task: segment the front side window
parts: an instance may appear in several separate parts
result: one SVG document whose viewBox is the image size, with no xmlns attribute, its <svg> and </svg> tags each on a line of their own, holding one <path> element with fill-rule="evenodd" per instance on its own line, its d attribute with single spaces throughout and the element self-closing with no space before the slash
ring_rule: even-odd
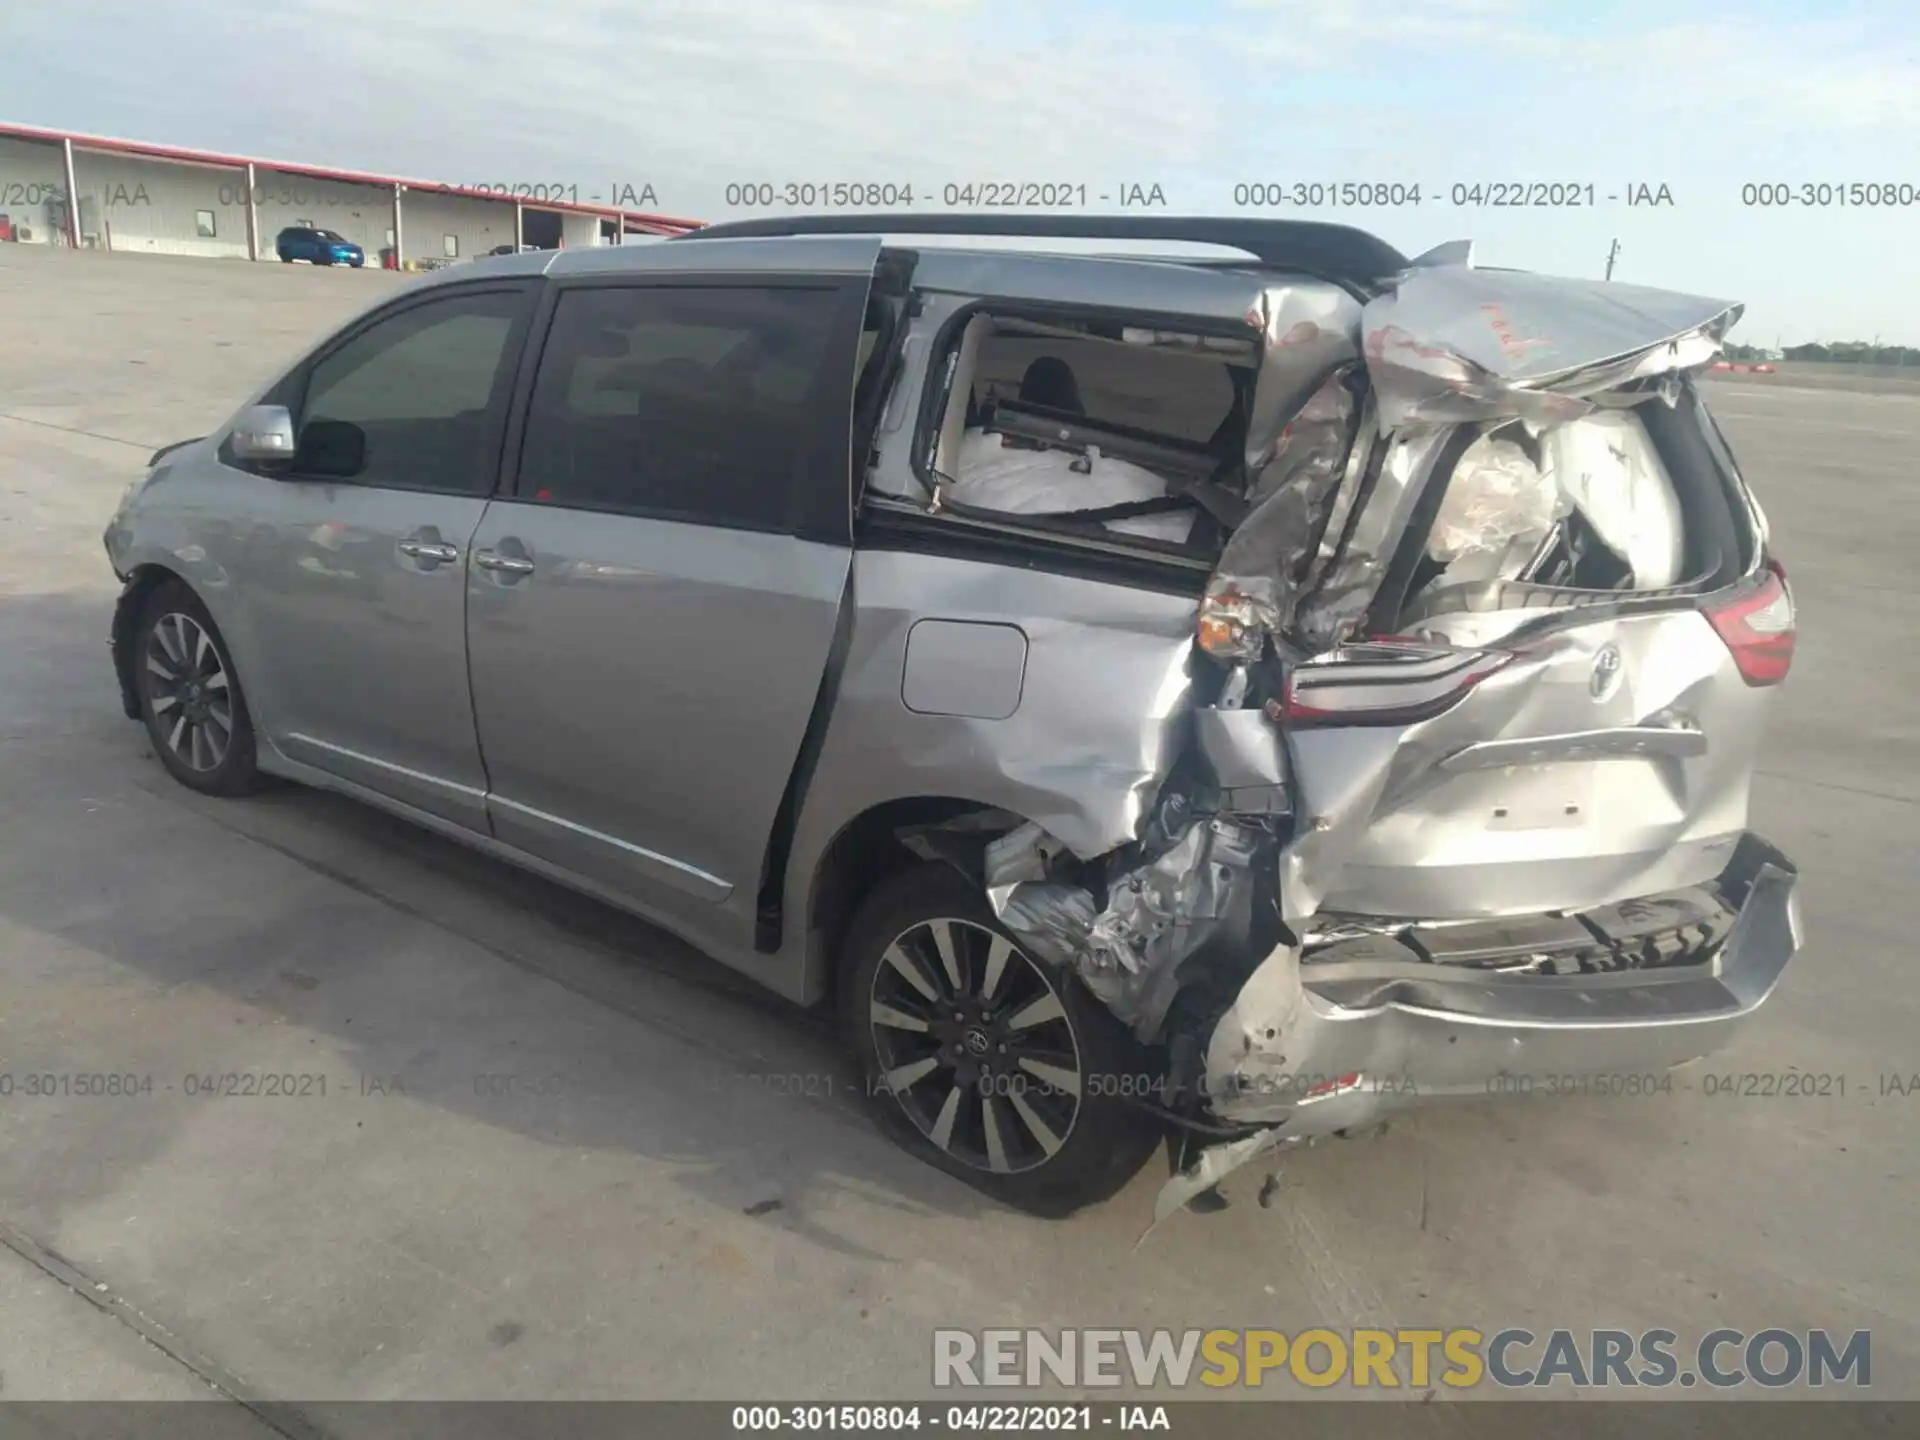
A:
<svg viewBox="0 0 1920 1440">
<path fill-rule="evenodd" d="M 490 406 L 508 354 L 508 345 L 523 299 L 517 291 L 439 297 L 381 320 L 322 358 L 311 371 L 297 436 L 296 473 L 379 486 L 482 494 L 491 484 L 491 468 L 479 454 Z"/>
<path fill-rule="evenodd" d="M 596 508 L 630 509 L 721 525 L 779 529 L 786 523 L 818 423 L 816 405 L 837 299 L 832 289 L 728 286 L 581 288 L 560 296 L 531 399 L 517 491 L 524 497 Z"/>
</svg>

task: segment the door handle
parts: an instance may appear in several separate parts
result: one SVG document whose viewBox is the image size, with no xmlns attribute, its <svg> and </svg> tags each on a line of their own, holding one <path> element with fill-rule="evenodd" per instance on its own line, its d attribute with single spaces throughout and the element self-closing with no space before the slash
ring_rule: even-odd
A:
<svg viewBox="0 0 1920 1440">
<path fill-rule="evenodd" d="M 398 542 L 397 547 L 401 553 L 420 560 L 441 563 L 452 563 L 460 557 L 456 547 L 446 543 L 415 539 L 405 539 Z"/>
<path fill-rule="evenodd" d="M 474 564 L 483 569 L 514 576 L 526 575 L 534 572 L 535 564 L 531 559 L 501 554 L 492 550 L 480 550 L 474 556 Z"/>
</svg>

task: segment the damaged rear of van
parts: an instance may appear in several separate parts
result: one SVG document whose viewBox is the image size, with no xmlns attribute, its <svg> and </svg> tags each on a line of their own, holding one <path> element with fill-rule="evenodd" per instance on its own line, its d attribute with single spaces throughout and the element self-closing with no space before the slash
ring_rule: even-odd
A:
<svg viewBox="0 0 1920 1440">
<path fill-rule="evenodd" d="M 1693 381 L 1740 313 L 1738 305 L 1621 286 L 1441 265 L 1414 268 L 1359 314 L 1359 367 L 1331 381 L 1343 398 L 1323 411 L 1360 416 L 1349 447 L 1309 456 L 1308 430 L 1282 439 L 1269 492 L 1229 541 L 1200 611 L 1199 647 L 1253 677 L 1239 706 L 1199 717 L 1201 732 L 1232 757 L 1249 708 L 1279 732 L 1290 823 L 1279 837 L 1276 903 L 1284 932 L 1207 1035 L 1202 1085 L 1214 1118 L 1275 1126 L 1212 1152 L 1168 1190 L 1175 1201 L 1277 1141 L 1346 1130 L 1420 1096 L 1525 1092 L 1535 1083 L 1655 1086 L 1666 1069 L 1714 1050 L 1768 996 L 1799 942 L 1791 862 L 1747 828 L 1748 794 L 1766 709 L 1794 654 L 1794 605 L 1760 511 Z"/>
<path fill-rule="evenodd" d="M 1793 863 L 1747 827 L 1749 790 L 1766 712 L 1794 657 L 1794 603 L 1763 516 L 1695 382 L 1741 313 L 1737 303 L 1475 266 L 1461 244 L 1407 262 L 1359 232 L 1305 226 L 1240 258 L 1068 256 L 883 242 L 855 402 L 856 540 L 845 644 L 825 683 L 791 854 L 826 854 L 827 900 L 789 883 L 785 897 L 843 957 L 833 984 L 886 1118 L 926 1157 L 1030 1209 L 1061 1211 L 1109 1192 L 1146 1157 L 1139 1136 L 1171 1136 L 1162 1217 L 1279 1147 L 1360 1128 L 1431 1097 L 1524 1093 L 1535 1081 L 1658 1088 L 1669 1068 L 1720 1048 L 1768 997 L 1800 942 Z M 865 808 L 922 868 L 901 879 L 897 854 L 847 820 Z M 856 906 L 853 867 L 886 881 Z"/>
</svg>

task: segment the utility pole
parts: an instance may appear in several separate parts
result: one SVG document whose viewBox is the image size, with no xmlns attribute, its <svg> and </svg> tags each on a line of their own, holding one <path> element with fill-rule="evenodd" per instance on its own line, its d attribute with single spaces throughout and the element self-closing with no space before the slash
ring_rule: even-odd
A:
<svg viewBox="0 0 1920 1440">
<path fill-rule="evenodd" d="M 1616 238 L 1612 240 L 1607 258 L 1604 279 L 1610 281 L 1613 273 L 1615 262 L 1620 250 L 1619 240 Z"/>
</svg>

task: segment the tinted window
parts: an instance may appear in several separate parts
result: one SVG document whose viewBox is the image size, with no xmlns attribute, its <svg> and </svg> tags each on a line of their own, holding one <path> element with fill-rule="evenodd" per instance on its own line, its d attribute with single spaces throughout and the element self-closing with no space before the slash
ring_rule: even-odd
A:
<svg viewBox="0 0 1920 1440">
<path fill-rule="evenodd" d="M 798 481 L 821 426 L 817 400 L 837 297 L 828 289 L 737 287 L 584 288 L 561 295 L 531 398 L 517 493 L 551 502 L 636 509 L 713 523 L 766 528 L 786 525 Z"/>
<path fill-rule="evenodd" d="M 445 297 L 412 307 L 375 324 L 323 358 L 311 371 L 299 432 L 296 471 L 373 485 L 472 493 L 490 488 L 493 467 L 480 453 L 490 403 L 508 351 L 508 342 L 523 299 L 517 291 Z"/>
</svg>

